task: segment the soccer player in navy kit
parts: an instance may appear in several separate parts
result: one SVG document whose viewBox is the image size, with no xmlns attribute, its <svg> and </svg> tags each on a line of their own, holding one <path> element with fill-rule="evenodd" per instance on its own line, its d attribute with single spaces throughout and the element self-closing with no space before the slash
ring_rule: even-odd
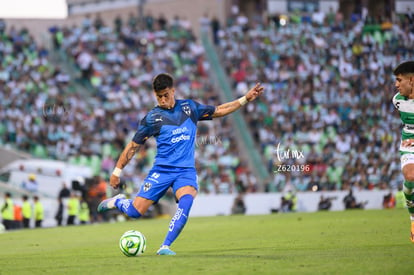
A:
<svg viewBox="0 0 414 275">
<path fill-rule="evenodd" d="M 158 105 L 154 108 L 143 118 L 133 139 L 128 143 L 118 159 L 116 166 L 110 178 L 110 185 L 114 188 L 119 188 L 121 171 L 129 162 L 149 137 L 155 136 L 157 144 L 157 152 L 153 166 L 141 187 L 134 200 L 126 199 L 123 193 L 102 201 L 98 207 L 98 211 L 102 212 L 116 208 L 133 218 L 138 218 L 144 214 L 151 205 L 159 200 L 171 186 L 178 202 L 177 210 L 170 223 L 168 232 L 164 241 L 157 253 L 159 255 L 175 255 L 176 253 L 170 249 L 170 246 L 178 236 L 186 224 L 190 210 L 198 189 L 194 157 L 197 122 L 201 120 L 211 120 L 212 118 L 225 116 L 237 110 L 247 103 L 254 100 L 262 93 L 264 88 L 258 83 L 242 97 L 236 100 L 217 106 L 204 105 L 192 100 L 179 100 L 174 97 L 175 92 L 172 76 L 163 72 L 155 77 L 152 84 Z"/>
</svg>

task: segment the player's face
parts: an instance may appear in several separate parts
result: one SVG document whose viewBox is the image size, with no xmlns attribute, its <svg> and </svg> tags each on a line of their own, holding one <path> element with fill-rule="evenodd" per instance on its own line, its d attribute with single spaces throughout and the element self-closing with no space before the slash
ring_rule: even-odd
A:
<svg viewBox="0 0 414 275">
<path fill-rule="evenodd" d="M 175 91 L 174 88 L 167 88 L 161 91 L 155 92 L 155 94 L 158 104 L 161 108 L 170 109 L 174 107 L 175 102 L 174 95 Z"/>
<path fill-rule="evenodd" d="M 401 74 L 396 76 L 395 85 L 396 88 L 402 96 L 404 96 L 409 97 L 411 94 L 413 90 L 414 86 L 414 76 L 410 75 L 401 75 Z"/>
</svg>

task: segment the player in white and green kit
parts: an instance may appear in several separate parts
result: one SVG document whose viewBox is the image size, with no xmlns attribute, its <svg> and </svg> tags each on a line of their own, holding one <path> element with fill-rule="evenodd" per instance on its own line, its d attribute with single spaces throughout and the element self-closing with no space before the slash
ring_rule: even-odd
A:
<svg viewBox="0 0 414 275">
<path fill-rule="evenodd" d="M 406 61 L 408 62 L 401 63 L 393 72 L 396 78 L 395 82 L 395 86 L 398 92 L 393 98 L 393 104 L 398 110 L 402 121 L 404 125 L 402 131 L 402 136 L 400 145 L 401 163 L 402 172 L 405 180 L 403 189 L 407 205 L 411 220 L 411 232 L 410 239 L 414 244 L 414 162 L 414 61 Z"/>
</svg>

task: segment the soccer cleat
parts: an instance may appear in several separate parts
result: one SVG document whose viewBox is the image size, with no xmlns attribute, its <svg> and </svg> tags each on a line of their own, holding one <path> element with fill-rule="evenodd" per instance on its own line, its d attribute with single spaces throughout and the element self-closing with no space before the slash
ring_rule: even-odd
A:
<svg viewBox="0 0 414 275">
<path fill-rule="evenodd" d="M 100 212 L 105 212 L 109 210 L 114 209 L 116 208 L 115 203 L 117 199 L 124 199 L 127 197 L 123 194 L 119 194 L 111 198 L 104 200 L 99 204 L 97 209 L 99 213 Z"/>
<path fill-rule="evenodd" d="M 413 244 L 414 242 L 414 221 L 411 222 L 411 226 L 410 239 Z"/>
<path fill-rule="evenodd" d="M 157 250 L 157 255 L 176 255 L 176 253 L 174 251 L 170 250 L 169 246 L 163 245 L 163 247 L 162 245 L 158 251 Z"/>
</svg>

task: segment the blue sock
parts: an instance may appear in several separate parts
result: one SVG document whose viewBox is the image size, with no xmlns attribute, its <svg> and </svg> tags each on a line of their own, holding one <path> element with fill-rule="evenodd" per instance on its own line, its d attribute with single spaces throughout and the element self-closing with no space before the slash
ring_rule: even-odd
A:
<svg viewBox="0 0 414 275">
<path fill-rule="evenodd" d="M 122 212 L 126 214 L 130 217 L 135 218 L 139 218 L 141 215 L 134 206 L 131 199 L 117 199 L 115 203 L 115 206 Z"/>
<path fill-rule="evenodd" d="M 182 196 L 179 201 L 177 210 L 169 225 L 169 230 L 163 244 L 164 245 L 170 246 L 175 240 L 178 236 L 184 227 L 187 221 L 190 210 L 194 199 L 192 195 L 188 194 L 187 194 L 183 196 Z"/>
</svg>

